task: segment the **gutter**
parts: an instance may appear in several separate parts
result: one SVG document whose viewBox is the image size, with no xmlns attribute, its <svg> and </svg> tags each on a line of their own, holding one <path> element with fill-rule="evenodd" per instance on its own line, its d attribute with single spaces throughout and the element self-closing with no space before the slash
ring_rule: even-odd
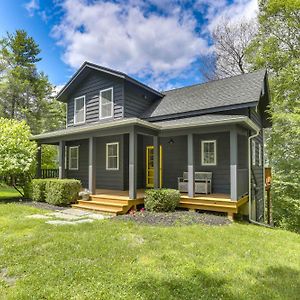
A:
<svg viewBox="0 0 300 300">
<path fill-rule="evenodd" d="M 252 139 L 258 136 L 260 132 L 260 130 L 258 129 L 254 130 L 256 131 L 254 135 L 249 136 L 248 141 L 248 190 L 249 200 L 248 204 L 249 214 L 249 222 L 254 224 L 257 225 L 269 228 L 273 228 L 273 227 L 269 225 L 252 219 L 252 195 L 251 176 L 251 169 L 252 165 L 251 158 L 251 143 Z"/>
</svg>

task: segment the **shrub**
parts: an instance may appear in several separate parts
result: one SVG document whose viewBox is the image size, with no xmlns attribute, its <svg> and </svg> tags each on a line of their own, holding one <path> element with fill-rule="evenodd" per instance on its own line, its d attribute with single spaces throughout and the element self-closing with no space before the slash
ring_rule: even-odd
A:
<svg viewBox="0 0 300 300">
<path fill-rule="evenodd" d="M 161 212 L 175 211 L 176 208 L 179 203 L 180 199 L 180 193 L 178 190 L 170 189 L 152 189 L 150 190 L 146 190 L 145 193 L 145 198 L 144 200 L 145 208 L 150 211 Z"/>
<path fill-rule="evenodd" d="M 33 179 L 31 183 L 31 197 L 33 201 L 41 202 L 45 202 L 45 188 L 46 182 L 50 179 Z"/>
<path fill-rule="evenodd" d="M 79 180 L 71 179 L 48 179 L 46 180 L 45 189 L 45 201 L 50 204 L 57 205 L 68 205 L 75 202 L 78 198 L 78 194 L 81 188 L 81 184 Z"/>
</svg>

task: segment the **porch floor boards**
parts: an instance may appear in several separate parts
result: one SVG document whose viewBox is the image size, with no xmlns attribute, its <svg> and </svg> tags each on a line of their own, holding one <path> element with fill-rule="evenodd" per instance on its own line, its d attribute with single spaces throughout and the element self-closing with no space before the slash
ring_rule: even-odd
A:
<svg viewBox="0 0 300 300">
<path fill-rule="evenodd" d="M 135 209 L 137 205 L 144 203 L 144 189 L 137 189 L 137 198 L 133 200 L 129 198 L 129 191 L 121 191 L 105 189 L 97 189 L 95 194 L 91 196 L 89 201 L 79 200 L 78 203 L 73 205 L 74 208 L 78 208 L 96 211 L 103 213 L 107 213 L 115 215 L 126 214 L 130 209 Z M 230 218 L 232 218 L 234 213 L 238 213 L 240 207 L 248 201 L 248 197 L 247 195 L 241 198 L 237 201 L 233 201 L 230 199 L 230 195 L 226 194 L 215 193 L 206 195 L 198 194 L 191 198 L 185 193 L 181 193 L 181 199 L 179 205 L 180 208 L 186 208 L 192 210 L 201 210 L 222 212 L 227 213 Z"/>
</svg>

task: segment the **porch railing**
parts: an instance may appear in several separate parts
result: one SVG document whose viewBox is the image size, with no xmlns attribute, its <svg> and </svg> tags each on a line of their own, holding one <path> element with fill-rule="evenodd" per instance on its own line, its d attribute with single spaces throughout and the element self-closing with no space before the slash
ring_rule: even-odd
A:
<svg viewBox="0 0 300 300">
<path fill-rule="evenodd" d="M 57 169 L 42 169 L 41 172 L 41 176 L 43 179 L 48 178 L 58 178 L 59 176 L 59 170 Z"/>
<path fill-rule="evenodd" d="M 248 193 L 248 169 L 238 169 L 237 172 L 237 187 L 238 197 L 240 197 L 247 193 Z"/>
</svg>

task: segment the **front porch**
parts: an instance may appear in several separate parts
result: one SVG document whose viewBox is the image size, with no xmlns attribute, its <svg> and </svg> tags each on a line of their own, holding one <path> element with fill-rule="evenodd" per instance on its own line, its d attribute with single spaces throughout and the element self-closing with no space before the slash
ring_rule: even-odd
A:
<svg viewBox="0 0 300 300">
<path fill-rule="evenodd" d="M 104 212 L 116 215 L 127 213 L 132 209 L 136 209 L 137 205 L 140 205 L 144 203 L 144 199 L 145 189 L 138 189 L 136 199 L 130 199 L 129 191 L 120 191 L 105 189 L 96 189 L 96 194 L 92 195 L 90 201 L 79 200 L 78 204 L 74 204 L 73 207 Z M 215 211 L 220 212 L 227 213 L 229 218 L 233 218 L 234 214 L 238 213 L 243 205 L 248 202 L 248 194 L 235 201 L 230 200 L 230 195 L 226 194 L 215 193 L 206 195 L 197 194 L 193 197 L 189 197 L 187 193 L 181 193 L 181 199 L 178 207 L 193 210 Z"/>
<path fill-rule="evenodd" d="M 168 126 L 163 130 L 155 124 L 130 124 L 130 125 L 111 128 L 112 124 L 100 129 L 89 131 L 84 134 L 76 132 L 39 140 L 39 144 L 50 144 L 57 145 L 59 150 L 59 178 L 74 178 L 80 180 L 83 187 L 89 189 L 92 194 L 91 201 L 81 201 L 73 206 L 94 210 L 103 211 L 114 214 L 124 214 L 144 202 L 144 189 L 149 188 L 166 188 L 179 189 L 178 180 L 186 173 L 186 193 L 182 193 L 179 207 L 194 210 L 202 210 L 223 212 L 232 217 L 234 213 L 238 213 L 240 206 L 247 201 L 248 187 L 248 155 L 247 144 L 248 130 L 242 125 L 213 125 L 199 126 L 199 124 L 182 128 Z M 195 183 L 197 179 L 196 173 L 207 172 L 212 174 L 211 185 L 211 194 L 200 194 Z M 38 156 L 39 165 L 38 173 L 41 174 L 41 146 Z M 211 144 L 204 157 L 204 142 Z M 214 158 L 208 163 L 203 160 L 209 154 Z M 114 148 L 107 148 L 113 144 Z"/>
</svg>

